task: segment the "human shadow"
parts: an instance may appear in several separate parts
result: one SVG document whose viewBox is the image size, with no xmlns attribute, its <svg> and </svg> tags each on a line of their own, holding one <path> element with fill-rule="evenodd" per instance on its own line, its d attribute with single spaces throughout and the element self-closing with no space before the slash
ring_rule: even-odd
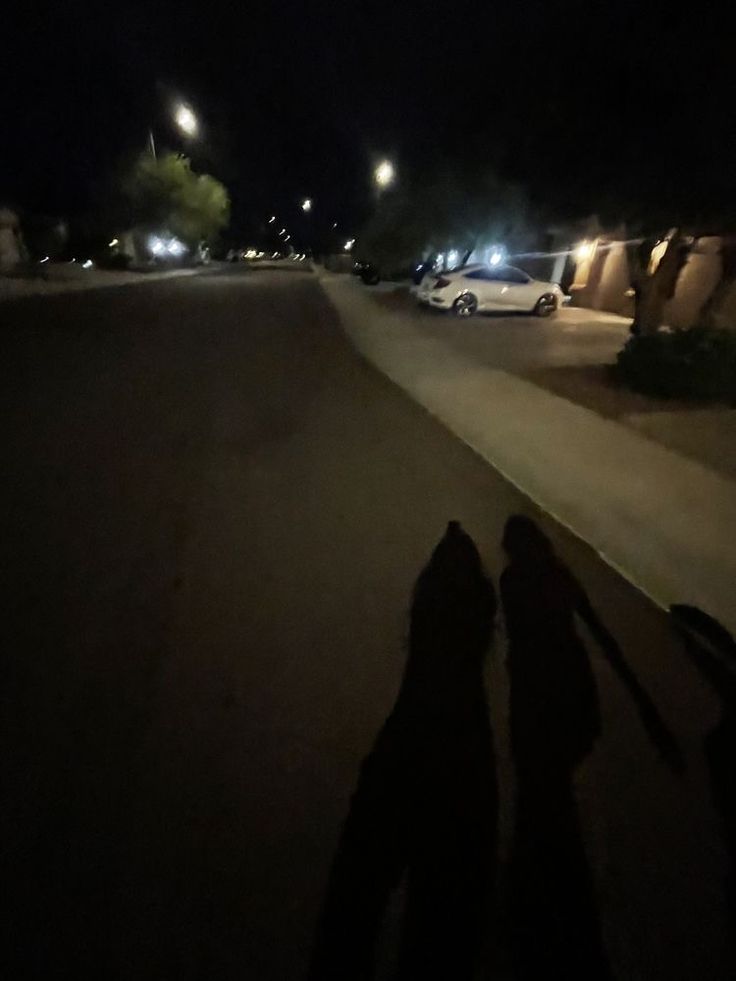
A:
<svg viewBox="0 0 736 981">
<path fill-rule="evenodd" d="M 583 846 L 573 790 L 573 774 L 591 750 L 600 733 L 600 714 L 597 690 L 587 651 L 576 630 L 575 615 L 582 619 L 637 705 L 642 723 L 667 762 L 676 769 L 682 768 L 678 746 L 623 656 L 617 644 L 594 611 L 582 587 L 554 552 L 550 541 L 531 519 L 519 515 L 508 518 L 502 543 L 509 560 L 499 583 L 508 641 L 511 742 L 516 774 L 515 832 L 511 872 L 509 924 L 513 963 L 517 979 L 600 978 L 610 977 L 602 940 L 592 881 Z"/>
<path fill-rule="evenodd" d="M 670 612 L 674 626 L 692 660 L 721 699 L 721 715 L 716 725 L 705 737 L 704 750 L 711 786 L 713 802 L 721 818 L 724 843 L 728 852 L 730 864 L 725 883 L 730 917 L 736 928 L 736 651 L 736 641 L 720 623 L 696 607 L 682 604 L 670 606 Z"/>
<path fill-rule="evenodd" d="M 374 976 L 376 943 L 390 894 L 406 876 L 406 894 L 396 975 L 402 979 L 471 979 L 480 944 L 496 869 L 497 792 L 492 734 L 483 680 L 483 664 L 492 636 L 497 600 L 474 543 L 457 522 L 451 522 L 414 586 L 411 608 L 408 659 L 397 700 L 361 769 L 330 876 L 308 976 L 311 981 L 367 979 Z"/>
</svg>

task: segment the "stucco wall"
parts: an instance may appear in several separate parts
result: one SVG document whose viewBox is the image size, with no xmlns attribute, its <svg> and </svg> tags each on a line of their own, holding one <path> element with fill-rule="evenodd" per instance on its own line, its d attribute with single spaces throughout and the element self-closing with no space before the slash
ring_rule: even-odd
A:
<svg viewBox="0 0 736 981">
<path fill-rule="evenodd" d="M 19 224 L 16 214 L 8 209 L 0 207 L 0 270 L 10 270 L 23 258 Z"/>
<path fill-rule="evenodd" d="M 697 324 L 703 306 L 717 285 L 721 275 L 720 237 L 706 237 L 698 240 L 679 276 L 675 296 L 665 305 L 664 323 L 674 327 L 685 327 Z M 626 247 L 614 243 L 610 248 L 598 250 L 590 265 L 586 286 L 572 291 L 575 305 L 619 314 L 625 316 L 634 316 L 633 298 L 625 295 L 630 286 L 630 278 Z M 716 314 L 717 322 L 723 326 L 736 328 L 736 284 Z"/>
<path fill-rule="evenodd" d="M 666 305 L 664 313 L 664 322 L 674 327 L 685 327 L 694 325 L 698 322 L 701 309 L 717 284 L 721 276 L 720 239 L 715 237 L 699 239 L 680 273 L 677 284 L 675 295 Z"/>
<path fill-rule="evenodd" d="M 595 309 L 613 312 L 624 316 L 633 315 L 633 300 L 626 294 L 630 287 L 630 276 L 625 245 L 616 243 L 611 245 L 603 254 L 603 259 L 595 301 Z"/>
<path fill-rule="evenodd" d="M 723 302 L 715 314 L 715 321 L 718 326 L 724 327 L 732 329 L 736 329 L 736 282 L 731 286 Z"/>
</svg>

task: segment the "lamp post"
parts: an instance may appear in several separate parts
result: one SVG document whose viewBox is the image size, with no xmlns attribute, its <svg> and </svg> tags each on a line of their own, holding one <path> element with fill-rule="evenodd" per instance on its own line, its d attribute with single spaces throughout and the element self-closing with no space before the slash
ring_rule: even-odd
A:
<svg viewBox="0 0 736 981">
<path fill-rule="evenodd" d="M 375 166 L 373 175 L 375 183 L 380 190 L 385 189 L 393 184 L 395 180 L 396 174 L 394 165 L 388 159 L 384 159 Z"/>
<path fill-rule="evenodd" d="M 199 126 L 197 118 L 192 109 L 186 103 L 179 103 L 175 109 L 174 120 L 178 128 L 186 137 L 191 138 L 196 136 Z"/>
<path fill-rule="evenodd" d="M 191 107 L 185 103 L 181 102 L 174 107 L 173 114 L 173 120 L 176 126 L 183 136 L 189 139 L 195 138 L 199 129 L 199 123 L 197 118 Z M 153 159 L 156 160 L 157 156 L 153 127 L 149 127 L 148 136 L 149 151 Z"/>
</svg>

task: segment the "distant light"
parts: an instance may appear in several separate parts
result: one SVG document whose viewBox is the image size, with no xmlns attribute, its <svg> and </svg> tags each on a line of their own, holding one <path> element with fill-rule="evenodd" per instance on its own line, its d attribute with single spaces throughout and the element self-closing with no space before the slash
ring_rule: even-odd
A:
<svg viewBox="0 0 736 981">
<path fill-rule="evenodd" d="M 45 263 L 49 261 L 50 257 L 48 256 L 47 256 L 40 260 L 40 263 Z"/>
<path fill-rule="evenodd" d="M 578 262 L 582 262 L 591 258 L 595 250 L 595 245 L 593 242 L 583 241 L 574 250 L 575 257 Z"/>
<path fill-rule="evenodd" d="M 194 136 L 197 132 L 198 126 L 197 118 L 191 108 L 185 104 L 180 104 L 175 111 L 175 121 L 180 130 L 186 135 L 190 137 Z"/>
<path fill-rule="evenodd" d="M 165 250 L 165 245 L 162 239 L 157 236 L 151 236 L 148 241 L 148 247 L 150 252 L 154 255 L 161 255 Z"/>
<path fill-rule="evenodd" d="M 435 262 L 435 266 L 441 269 L 444 268 L 445 258 L 444 253 L 439 253 L 436 258 Z"/>
<path fill-rule="evenodd" d="M 350 239 L 346 241 L 344 246 L 344 250 L 348 252 L 351 251 L 355 243 L 355 239 Z"/>
<path fill-rule="evenodd" d="M 113 238 L 109 243 L 109 247 L 112 248 L 118 245 L 120 243 L 119 242 L 118 238 Z"/>
<path fill-rule="evenodd" d="M 72 258 L 70 261 L 70 263 L 74 263 L 76 262 L 76 258 Z"/>
<path fill-rule="evenodd" d="M 174 237 L 172 237 L 166 244 L 166 249 L 170 255 L 178 257 L 182 256 L 186 250 L 185 244 L 180 240 Z"/>
<path fill-rule="evenodd" d="M 271 257 L 274 259 L 278 257 L 279 253 L 277 252 L 273 252 Z"/>
<path fill-rule="evenodd" d="M 269 225 L 270 224 L 276 221 L 276 217 L 274 214 L 268 221 Z"/>
<path fill-rule="evenodd" d="M 332 228 L 335 229 L 338 227 L 337 221 L 332 224 Z"/>
<path fill-rule="evenodd" d="M 499 250 L 495 250 L 490 253 L 489 259 L 489 264 L 492 266 L 497 266 L 502 262 L 503 258 L 503 253 Z"/>
<path fill-rule="evenodd" d="M 286 234 L 286 229 L 284 228 L 282 228 L 279 233 L 279 235 L 283 235 Z"/>
<path fill-rule="evenodd" d="M 82 268 L 87 269 L 91 269 L 94 264 L 92 260 L 91 259 L 87 259 L 83 264 L 82 262 Z"/>
<path fill-rule="evenodd" d="M 458 261 L 459 255 L 457 250 L 452 250 L 448 253 L 447 260 L 447 269 L 453 269 Z"/>
<path fill-rule="evenodd" d="M 257 258 L 258 254 L 256 250 L 250 247 L 245 253 L 245 259 L 253 259 Z"/>
<path fill-rule="evenodd" d="M 289 241 L 291 237 L 290 235 L 286 235 L 284 242 L 288 242 Z"/>
<path fill-rule="evenodd" d="M 392 163 L 388 160 L 382 160 L 376 167 L 374 171 L 374 179 L 376 184 L 381 188 L 385 188 L 391 185 L 395 179 L 395 169 Z"/>
<path fill-rule="evenodd" d="M 311 211 L 312 207 L 312 200 L 309 198 L 305 198 L 301 205 L 303 212 L 307 212 Z"/>
</svg>

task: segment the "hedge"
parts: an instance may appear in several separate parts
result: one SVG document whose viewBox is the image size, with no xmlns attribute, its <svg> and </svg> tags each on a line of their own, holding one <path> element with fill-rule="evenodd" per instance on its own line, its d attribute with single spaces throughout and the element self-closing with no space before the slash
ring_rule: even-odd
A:
<svg viewBox="0 0 736 981">
<path fill-rule="evenodd" d="M 736 403 L 736 330 L 702 327 L 694 327 L 631 337 L 618 355 L 615 371 L 616 377 L 624 384 L 638 392 L 664 398 L 679 398 Z"/>
</svg>

